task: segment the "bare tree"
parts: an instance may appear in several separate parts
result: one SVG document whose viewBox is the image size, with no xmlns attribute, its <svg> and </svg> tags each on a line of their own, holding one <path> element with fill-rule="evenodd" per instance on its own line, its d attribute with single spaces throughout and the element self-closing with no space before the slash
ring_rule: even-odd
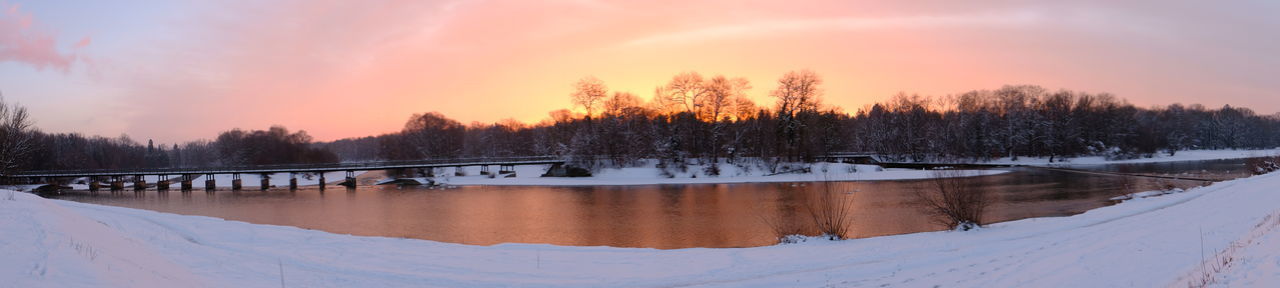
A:
<svg viewBox="0 0 1280 288">
<path fill-rule="evenodd" d="M 33 143 L 32 123 L 26 108 L 18 104 L 5 102 L 2 95 L 0 95 L 0 174 L 8 174 L 18 169 L 27 155 L 32 151 Z"/>
<path fill-rule="evenodd" d="M 593 111 L 601 104 L 607 96 L 608 90 L 603 81 L 593 76 L 589 76 L 581 79 L 574 85 L 575 89 L 571 95 L 571 101 L 576 105 L 583 107 L 588 117 L 592 116 Z"/>
<path fill-rule="evenodd" d="M 704 95 L 700 101 L 698 117 L 701 121 L 711 123 L 710 135 L 711 163 L 718 163 L 722 149 L 722 141 L 734 109 L 735 99 L 745 98 L 745 93 L 750 87 L 749 81 L 744 78 L 735 78 L 731 79 L 718 74 L 704 85 Z M 708 167 L 708 175 L 719 175 L 718 166 L 714 164 Z"/>
<path fill-rule="evenodd" d="M 821 91 L 818 86 L 822 83 L 822 79 L 812 70 L 790 71 L 777 81 L 779 85 L 771 94 L 777 101 L 777 111 L 780 125 L 779 129 L 780 137 L 783 141 L 778 143 L 785 146 L 780 150 L 792 160 L 798 159 L 798 148 L 803 146 L 804 133 L 802 117 L 807 114 L 812 114 L 817 111 Z"/>
<path fill-rule="evenodd" d="M 687 72 L 675 75 L 665 88 L 666 93 L 665 96 L 669 97 L 670 101 L 683 106 L 685 112 L 692 112 L 696 113 L 699 109 L 698 106 L 702 97 L 706 94 L 706 91 L 703 77 L 698 72 Z"/>
<path fill-rule="evenodd" d="M 961 230 L 969 230 L 985 224 L 982 218 L 984 212 L 991 202 L 987 192 L 976 185 L 966 176 L 972 176 L 961 170 L 940 170 L 934 172 L 929 187 L 924 189 L 917 189 L 916 195 L 926 213 L 930 215 L 936 223 L 952 229 Z"/>
<path fill-rule="evenodd" d="M 751 88 L 749 81 L 744 78 L 729 78 L 719 75 L 714 77 L 706 83 L 704 95 L 699 106 L 703 108 L 700 113 L 699 118 L 707 122 L 714 122 L 721 121 L 723 116 L 731 115 L 734 111 L 735 100 L 745 97 L 745 92 Z"/>
<path fill-rule="evenodd" d="M 604 110 L 606 114 L 613 115 L 622 115 L 624 110 L 635 107 L 640 107 L 642 104 L 642 100 L 634 94 L 629 92 L 614 92 L 612 97 L 604 101 Z"/>
<path fill-rule="evenodd" d="M 408 144 L 411 150 L 407 155 L 403 155 L 392 159 L 418 159 L 455 157 L 461 155 L 466 127 L 458 121 L 449 118 L 437 112 L 430 112 L 423 114 L 414 114 L 406 123 L 401 132 L 404 138 L 404 144 Z"/>
</svg>

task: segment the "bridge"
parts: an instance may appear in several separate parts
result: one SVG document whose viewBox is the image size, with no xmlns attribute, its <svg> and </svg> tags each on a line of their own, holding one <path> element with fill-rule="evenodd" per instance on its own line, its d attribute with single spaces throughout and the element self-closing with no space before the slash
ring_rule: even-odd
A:
<svg viewBox="0 0 1280 288">
<path fill-rule="evenodd" d="M 888 161 L 883 161 L 879 153 L 871 152 L 832 152 L 826 155 L 817 157 L 814 159 L 819 162 L 853 163 L 854 164 L 880 164 Z"/>
<path fill-rule="evenodd" d="M 113 190 L 121 190 L 125 188 L 125 181 L 132 182 L 134 190 L 147 189 L 146 176 L 156 176 L 158 180 L 155 187 L 160 190 L 168 190 L 170 185 L 170 176 L 177 176 L 183 190 L 192 190 L 193 180 L 201 175 L 205 176 L 205 190 L 212 190 L 216 188 L 215 175 L 232 175 L 232 190 L 239 190 L 243 187 L 239 174 L 255 174 L 266 175 L 278 173 L 290 173 L 290 189 L 298 189 L 296 174 L 307 173 L 317 173 L 319 177 L 319 187 L 324 190 L 325 184 L 324 173 L 346 171 L 346 179 L 338 185 L 355 187 L 355 171 L 388 170 L 417 170 L 425 177 L 435 177 L 435 169 L 453 167 L 455 176 L 464 176 L 463 167 L 480 166 L 482 175 L 492 175 L 491 166 L 498 166 L 497 175 L 514 174 L 514 166 L 531 165 L 550 165 L 554 168 L 565 165 L 565 159 L 555 156 L 534 156 L 529 157 L 467 158 L 341 163 L 271 165 L 183 168 L 105 169 L 83 170 L 62 170 L 22 171 L 3 176 L 7 180 L 43 184 L 52 184 L 57 179 L 89 178 L 89 190 L 99 190 L 105 182 Z M 269 179 L 262 176 L 261 187 L 264 190 L 270 187 Z"/>
</svg>

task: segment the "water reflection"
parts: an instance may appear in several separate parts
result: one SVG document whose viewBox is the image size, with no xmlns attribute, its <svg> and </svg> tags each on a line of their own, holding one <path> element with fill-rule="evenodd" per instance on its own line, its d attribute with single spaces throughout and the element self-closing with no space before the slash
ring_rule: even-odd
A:
<svg viewBox="0 0 1280 288">
<path fill-rule="evenodd" d="M 769 245 L 775 241 L 763 218 L 796 220 L 804 216 L 802 192 L 824 190 L 823 183 L 757 183 L 745 184 L 662 185 L 603 187 L 468 186 L 451 189 L 434 189 L 422 187 L 362 186 L 355 189 L 275 189 L 263 191 L 169 192 L 146 191 L 108 192 L 69 192 L 57 197 L 69 200 L 185 214 L 210 216 L 255 223 L 293 226 L 347 234 L 415 238 L 447 242 L 486 245 L 508 242 L 561 244 L 566 245 L 671 248 L 704 247 L 737 247 Z M 1003 221 L 1033 217 L 1070 215 L 1108 204 L 1110 197 L 1171 186 L 1188 187 L 1202 182 L 1085 174 L 1034 169 L 1017 169 L 1010 173 L 967 179 L 991 191 L 996 200 L 987 213 L 990 220 Z M 863 237 L 940 230 L 915 207 L 914 190 L 928 188 L 930 181 L 841 182 L 831 187 L 854 198 L 855 212 L 854 236 Z"/>
</svg>

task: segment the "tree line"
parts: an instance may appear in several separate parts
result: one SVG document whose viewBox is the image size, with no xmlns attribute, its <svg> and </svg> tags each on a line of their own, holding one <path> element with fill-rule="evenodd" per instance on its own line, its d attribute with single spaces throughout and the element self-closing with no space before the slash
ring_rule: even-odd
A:
<svg viewBox="0 0 1280 288">
<path fill-rule="evenodd" d="M 283 127 L 247 131 L 236 129 L 224 132 L 214 139 L 167 145 L 141 144 L 125 136 L 114 138 L 61 133 L 56 135 L 0 122 L 0 150 L 12 139 L 25 138 L 26 153 L 0 160 L 7 169 L 53 170 L 70 169 L 221 166 L 472 157 L 494 157 L 558 155 L 584 167 L 637 165 L 643 159 L 657 159 L 662 167 L 683 167 L 687 164 L 718 163 L 762 164 L 773 171 L 782 163 L 813 161 L 832 152 L 870 152 L 900 161 L 979 161 L 1007 157 L 1049 157 L 1051 161 L 1090 154 L 1116 159 L 1144 157 L 1190 149 L 1247 149 L 1280 147 L 1280 115 L 1260 115 L 1247 108 L 1226 106 L 1212 110 L 1201 105 L 1173 104 L 1161 107 L 1141 108 L 1111 94 L 1048 89 L 1030 85 L 1005 86 L 994 90 L 976 90 L 948 96 L 925 96 L 903 93 L 851 113 L 824 103 L 823 77 L 809 70 L 787 72 L 768 87 L 771 102 L 760 106 L 746 95 L 755 86 L 746 79 L 721 75 L 705 76 L 696 72 L 679 73 L 655 89 L 648 100 L 630 92 L 611 91 L 603 80 L 588 76 L 574 83 L 568 97 L 576 110 L 562 109 L 550 112 L 547 120 L 530 124 L 508 119 L 492 123 L 463 123 L 436 112 L 413 114 L 399 132 L 317 143 L 303 131 L 291 132 Z M 714 165 L 708 165 L 708 174 L 718 174 Z M 12 108 L 0 115 L 12 119 Z"/>
<path fill-rule="evenodd" d="M 591 76 L 576 82 L 569 98 L 581 114 L 564 109 L 551 112 L 548 120 L 530 126 L 509 120 L 491 124 L 475 122 L 467 126 L 438 113 L 414 114 L 399 133 L 335 142 L 350 146 L 378 147 L 350 150 L 379 151 L 361 155 L 368 159 L 394 159 L 558 155 L 577 160 L 579 165 L 631 165 L 642 159 L 659 159 L 664 166 L 697 163 L 736 163 L 745 158 L 775 170 L 778 163 L 813 161 L 832 152 L 870 152 L 898 161 L 980 161 L 1000 158 L 1047 157 L 1052 161 L 1087 155 L 1100 155 L 1112 159 L 1129 159 L 1190 149 L 1256 149 L 1280 147 L 1280 115 L 1259 115 L 1247 108 L 1226 106 L 1214 110 L 1198 105 L 1173 104 L 1161 107 L 1141 108 L 1108 93 L 1090 93 L 1066 90 L 1052 91 L 1039 86 L 1012 85 L 993 90 L 978 90 L 944 96 L 899 95 L 851 113 L 823 103 L 822 77 L 804 69 L 783 74 L 770 91 L 771 107 L 758 106 L 745 95 L 752 86 L 746 79 L 721 76 L 706 77 L 694 72 L 680 73 L 654 91 L 654 96 L 646 101 L 629 92 L 610 91 L 604 82 Z"/>
<path fill-rule="evenodd" d="M 145 146 L 125 135 L 114 138 L 95 136 L 86 136 L 76 133 L 47 133 L 35 130 L 26 133 L 32 144 L 20 165 L 21 169 L 30 170 L 177 168 L 313 163 L 332 163 L 340 160 L 332 151 L 314 145 L 310 136 L 304 131 L 291 132 L 283 126 L 273 126 L 266 130 L 256 130 L 248 131 L 236 129 L 220 133 L 214 140 L 199 140 L 181 144 L 157 145 L 149 139 Z"/>
</svg>

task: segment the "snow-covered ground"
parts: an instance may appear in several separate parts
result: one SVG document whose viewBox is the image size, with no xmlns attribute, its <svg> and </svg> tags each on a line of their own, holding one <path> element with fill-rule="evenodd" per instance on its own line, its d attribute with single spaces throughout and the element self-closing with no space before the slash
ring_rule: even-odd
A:
<svg viewBox="0 0 1280 288">
<path fill-rule="evenodd" d="M 207 217 L 181 215 L 47 199 L 20 192 L 0 192 L 0 286 L 29 287 L 455 287 L 643 287 L 664 286 L 771 287 L 1135 287 L 1181 286 L 1198 280 L 1204 270 L 1219 285 L 1274 287 L 1280 275 L 1280 230 L 1268 223 L 1280 215 L 1280 173 L 1223 182 L 1157 197 L 1137 198 L 1070 217 L 1035 218 L 995 224 L 977 231 L 921 233 L 830 242 L 817 240 L 799 244 L 749 248 L 655 250 L 651 249 L 510 244 L 475 246 L 410 239 L 350 236 L 283 226 L 259 225 Z M 1202 261 L 1227 254 L 1234 264 L 1222 269 L 1203 270 Z"/>
<path fill-rule="evenodd" d="M 1254 158 L 1280 155 L 1280 148 L 1275 149 L 1257 150 L 1197 150 L 1177 151 L 1174 156 L 1170 156 L 1166 153 L 1157 153 L 1150 158 L 1143 158 L 1120 160 L 1108 160 L 1102 156 L 1094 156 L 1070 158 L 1057 158 L 1052 164 L 1047 157 L 1020 157 L 1016 162 L 1007 157 L 983 162 L 989 164 L 1030 165 L 1043 166 L 1055 166 L 1113 164 L 1146 163 L 1206 160 Z"/>
<path fill-rule="evenodd" d="M 439 170 L 446 172 L 433 179 L 441 184 L 462 185 L 537 185 L 582 186 L 623 185 L 734 183 L 790 182 L 897 180 L 926 179 L 934 176 L 934 171 L 906 169 L 885 169 L 875 165 L 864 165 L 833 163 L 791 164 L 795 167 L 809 167 L 809 172 L 787 173 L 772 175 L 763 168 L 755 167 L 748 169 L 728 164 L 719 164 L 721 175 L 709 176 L 704 173 L 704 165 L 691 165 L 682 171 L 667 169 L 671 173 L 666 175 L 651 161 L 639 167 L 617 168 L 602 168 L 590 177 L 539 177 L 547 170 L 548 166 L 515 166 L 516 177 L 488 176 L 480 175 L 480 167 L 464 167 L 467 176 L 453 176 L 454 169 L 450 168 Z M 977 176 L 998 174 L 1008 172 L 1004 170 L 971 170 L 967 175 Z M 496 166 L 492 166 L 490 171 L 497 172 Z"/>
</svg>

